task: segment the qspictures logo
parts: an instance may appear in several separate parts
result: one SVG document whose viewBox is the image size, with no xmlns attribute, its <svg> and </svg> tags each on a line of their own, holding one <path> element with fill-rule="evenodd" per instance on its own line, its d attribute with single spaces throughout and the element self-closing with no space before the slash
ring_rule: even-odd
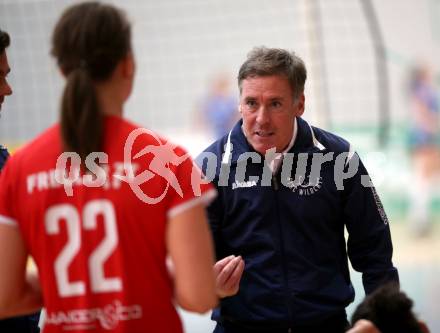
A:
<svg viewBox="0 0 440 333">
<path fill-rule="evenodd" d="M 73 187 L 79 185 L 90 187 L 119 188 L 122 182 L 127 183 L 138 199 L 148 204 L 155 204 L 163 200 L 171 188 L 179 195 L 183 197 L 182 185 L 173 170 L 191 157 L 187 154 L 179 154 L 176 146 L 169 142 L 162 140 L 153 132 L 144 128 L 137 128 L 130 133 L 126 140 L 124 147 L 124 162 L 117 162 L 109 168 L 108 161 L 108 155 L 104 152 L 94 152 L 88 155 L 84 162 L 87 170 L 82 176 L 80 171 L 81 159 L 76 152 L 64 152 L 58 157 L 55 169 L 47 171 L 29 175 L 27 179 L 27 187 L 28 193 L 63 186 L 67 196 L 73 196 Z M 198 158 L 198 164 L 203 166 L 203 176 L 198 166 L 191 161 L 190 166 L 184 173 L 184 177 L 191 177 L 189 179 L 194 196 L 200 196 L 202 185 L 216 180 L 216 187 L 228 186 L 237 191 L 256 186 L 272 186 L 272 171 L 265 166 L 260 176 L 253 175 L 249 176 L 247 172 L 248 166 L 253 163 L 268 165 L 275 159 L 279 157 L 274 148 L 267 150 L 264 156 L 252 151 L 241 154 L 238 158 L 237 163 L 233 164 L 231 160 L 233 145 L 229 144 L 221 157 L 211 152 L 203 152 Z M 357 154 L 351 151 L 338 153 L 331 152 L 307 153 L 287 153 L 283 155 L 280 180 L 283 185 L 299 195 L 313 195 L 323 186 L 321 174 L 321 169 L 324 163 L 333 163 L 333 181 L 338 190 L 344 190 L 344 181 L 357 175 L 359 170 L 359 158 Z M 151 196 L 143 191 L 141 186 L 155 177 L 159 177 L 165 180 L 165 186 L 158 195 Z M 136 142 L 142 136 L 149 136 L 148 142 L 155 142 L 133 152 Z M 364 187 L 373 187 L 369 174 L 362 174 L 359 179 Z M 146 154 L 150 155 L 148 159 L 142 159 L 149 161 L 149 165 L 140 165 L 140 158 Z M 231 178 L 232 168 L 234 172 Z"/>
<path fill-rule="evenodd" d="M 154 204 L 160 202 L 166 195 L 170 186 L 183 198 L 183 191 L 175 174 L 171 171 L 170 166 L 173 165 L 178 166 L 190 157 L 187 153 L 181 156 L 177 155 L 174 150 L 176 147 L 168 141 L 164 143 L 159 139 L 155 133 L 144 128 L 139 128 L 132 131 L 128 137 L 124 147 L 124 161 L 126 176 L 118 176 L 122 181 L 126 181 L 129 185 L 131 189 L 139 199 L 148 204 Z M 144 183 L 156 176 L 161 177 L 166 180 L 166 186 L 160 195 L 155 197 L 151 197 L 144 193 L 140 186 Z M 150 135 L 159 145 L 148 145 L 132 157 L 133 146 L 136 139 L 143 134 Z M 146 154 L 150 152 L 153 156 L 147 169 L 136 176 L 132 161 Z"/>
<path fill-rule="evenodd" d="M 124 147 L 124 162 L 116 162 L 110 167 L 108 155 L 104 152 L 91 152 L 84 161 L 86 171 L 81 175 L 81 157 L 75 152 L 64 152 L 58 157 L 55 168 L 29 175 L 27 179 L 27 192 L 30 194 L 34 192 L 55 188 L 63 187 L 67 196 L 73 196 L 73 190 L 75 186 L 97 187 L 119 189 L 122 182 L 126 182 L 138 199 L 148 204 L 155 204 L 163 200 L 171 187 L 180 197 L 184 195 L 181 185 L 176 175 L 173 171 L 173 166 L 177 167 L 189 159 L 191 168 L 185 167 L 185 176 L 191 177 L 191 189 L 195 196 L 201 196 L 201 185 L 210 181 L 202 177 L 200 170 L 192 161 L 188 153 L 179 154 L 176 146 L 168 141 L 161 140 L 155 133 L 144 128 L 139 128 L 132 131 L 127 138 Z M 151 196 L 143 191 L 142 185 L 156 177 L 163 178 L 165 186 L 159 194 Z M 154 143 L 145 146 L 133 155 L 135 143 L 144 134 Z M 140 158 L 146 154 L 150 156 L 148 165 L 140 165 Z"/>
</svg>

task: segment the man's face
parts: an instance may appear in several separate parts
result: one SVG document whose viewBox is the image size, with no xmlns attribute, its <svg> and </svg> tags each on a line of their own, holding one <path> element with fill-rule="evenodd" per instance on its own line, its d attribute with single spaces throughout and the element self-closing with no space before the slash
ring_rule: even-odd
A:
<svg viewBox="0 0 440 333">
<path fill-rule="evenodd" d="M 289 143 L 292 137 L 293 131 L 294 117 L 303 115 L 304 109 L 304 93 L 294 101 L 292 90 L 286 77 L 282 75 L 274 75 L 270 76 L 262 76 L 250 77 L 242 81 L 242 86 L 240 100 L 240 110 L 243 120 L 243 129 L 248 141 L 255 150 L 264 155 L 267 150 L 275 147 L 277 152 L 282 152 Z"/>
<path fill-rule="evenodd" d="M 12 94 L 12 90 L 6 79 L 7 76 L 10 71 L 10 69 L 7 58 L 6 51 L 5 51 L 0 54 L 0 110 L 5 97 L 5 96 L 10 95 Z"/>
</svg>

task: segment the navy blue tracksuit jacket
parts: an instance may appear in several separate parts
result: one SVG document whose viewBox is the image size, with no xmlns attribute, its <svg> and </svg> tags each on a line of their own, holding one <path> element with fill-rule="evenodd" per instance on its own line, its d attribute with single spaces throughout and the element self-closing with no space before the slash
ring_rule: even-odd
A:
<svg viewBox="0 0 440 333">
<path fill-rule="evenodd" d="M 292 169 L 287 168 L 289 158 L 284 158 L 283 165 L 274 176 L 264 163 L 264 158 L 247 159 L 243 153 L 254 152 L 242 132 L 242 120 L 238 122 L 229 134 L 215 142 L 198 157 L 197 161 L 207 177 L 213 180 L 219 194 L 215 201 L 208 207 L 208 216 L 214 239 L 217 259 L 233 254 L 242 256 L 245 262 L 245 270 L 241 280 L 238 295 L 221 299 L 221 305 L 213 312 L 213 319 L 266 326 L 272 323 L 288 327 L 313 324 L 345 311 L 345 307 L 354 300 L 354 290 L 350 280 L 348 265 L 348 257 L 355 270 L 362 272 L 364 289 L 368 294 L 385 281 L 392 280 L 398 281 L 398 273 L 392 262 L 392 245 L 388 221 L 379 198 L 374 188 L 361 185 L 370 184 L 367 172 L 355 153 L 351 153 L 349 143 L 343 139 L 321 129 L 312 127 L 301 118 L 297 118 L 297 138 L 289 152 Z M 312 177 L 313 154 L 333 154 L 334 158 L 323 163 L 317 177 Z M 347 173 L 357 160 L 359 165 L 352 177 L 347 177 L 341 185 L 337 163 Z M 296 178 L 299 155 L 307 159 L 306 171 Z M 247 166 L 244 179 L 236 172 L 243 169 L 243 162 Z M 217 156 L 215 163 L 208 163 L 208 159 Z M 344 237 L 344 227 L 348 232 L 348 241 Z"/>
</svg>

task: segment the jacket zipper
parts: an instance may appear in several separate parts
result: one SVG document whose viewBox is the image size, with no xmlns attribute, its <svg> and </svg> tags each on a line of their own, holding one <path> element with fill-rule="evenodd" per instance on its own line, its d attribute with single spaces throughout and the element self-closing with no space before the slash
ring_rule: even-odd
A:
<svg viewBox="0 0 440 333">
<path fill-rule="evenodd" d="M 282 260 L 282 266 L 284 282 L 285 295 L 285 301 L 287 308 L 289 319 L 289 323 L 293 321 L 292 313 L 291 309 L 289 305 L 289 292 L 287 274 L 285 255 L 284 243 L 282 235 L 283 235 L 283 230 L 282 223 L 280 219 L 278 200 L 278 191 L 280 186 L 278 179 L 277 174 L 273 174 L 271 181 L 274 192 L 275 197 L 277 221 L 279 229 L 280 241 L 280 248 Z"/>
</svg>

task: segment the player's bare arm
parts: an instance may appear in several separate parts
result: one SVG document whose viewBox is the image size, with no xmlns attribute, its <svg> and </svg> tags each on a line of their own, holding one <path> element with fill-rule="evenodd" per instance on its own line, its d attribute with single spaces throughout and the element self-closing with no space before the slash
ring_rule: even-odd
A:
<svg viewBox="0 0 440 333">
<path fill-rule="evenodd" d="M 0 271 L 0 318 L 4 318 L 14 316 L 31 313 L 41 309 L 42 305 L 42 297 L 38 278 L 35 273 L 22 274 L 26 271 L 26 266 L 28 254 L 17 226 L 0 225 L 1 230 L 0 235 L 0 261 L 5 265 L 1 267 L 8 267 L 8 271 Z"/>
<path fill-rule="evenodd" d="M 173 265 L 173 269 L 176 299 L 180 306 L 189 311 L 203 313 L 216 306 L 218 300 L 215 294 L 214 276 L 211 268 L 213 264 L 214 252 L 211 242 L 211 236 L 206 218 L 204 207 L 200 204 L 188 209 L 169 219 L 167 230 L 167 245 Z"/>
</svg>

